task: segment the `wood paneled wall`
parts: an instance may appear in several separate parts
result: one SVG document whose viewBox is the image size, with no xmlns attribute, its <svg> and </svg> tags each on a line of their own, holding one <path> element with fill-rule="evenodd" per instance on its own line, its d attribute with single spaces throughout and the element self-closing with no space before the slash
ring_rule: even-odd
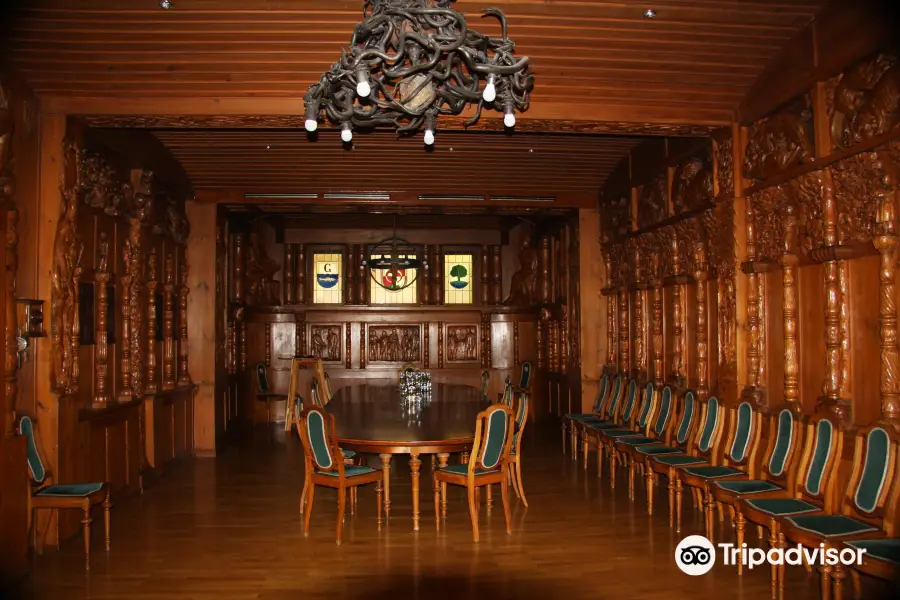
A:
<svg viewBox="0 0 900 600">
<path fill-rule="evenodd" d="M 883 418 L 896 424 L 900 415 L 900 396 L 896 274 L 898 177 L 900 173 L 900 124 L 896 107 L 900 91 L 900 63 L 895 52 L 875 52 L 835 73 L 819 72 L 823 77 L 800 95 L 745 126 L 735 125 L 701 141 L 653 140 L 638 147 L 610 178 L 600 205 L 606 267 L 606 369 L 693 388 L 702 399 L 713 393 L 728 404 L 747 399 L 763 410 L 787 400 L 801 412 L 829 411 L 853 427 Z"/>
</svg>

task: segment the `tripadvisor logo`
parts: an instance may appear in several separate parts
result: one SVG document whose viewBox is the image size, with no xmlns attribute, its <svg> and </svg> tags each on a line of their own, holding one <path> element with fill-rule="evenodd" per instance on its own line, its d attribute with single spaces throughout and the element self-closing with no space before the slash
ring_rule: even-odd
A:
<svg viewBox="0 0 900 600">
<path fill-rule="evenodd" d="M 865 549 L 846 548 L 841 550 L 821 544 L 817 547 L 809 548 L 798 545 L 788 548 L 774 548 L 767 551 L 760 548 L 748 548 L 746 543 L 738 547 L 730 543 L 719 543 L 717 546 L 722 557 L 722 563 L 726 565 L 742 565 L 752 569 L 763 564 L 774 565 L 797 565 L 808 564 L 812 566 L 835 566 L 839 564 L 846 566 L 861 565 Z M 716 562 L 717 549 L 705 536 L 693 535 L 685 538 L 676 546 L 675 555 L 676 565 L 686 574 L 694 576 L 704 575 L 710 571 Z"/>
</svg>

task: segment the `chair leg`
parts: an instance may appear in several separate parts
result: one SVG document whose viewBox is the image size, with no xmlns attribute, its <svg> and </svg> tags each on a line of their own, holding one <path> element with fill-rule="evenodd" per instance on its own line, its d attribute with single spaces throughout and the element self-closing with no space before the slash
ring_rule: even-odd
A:
<svg viewBox="0 0 900 600">
<path fill-rule="evenodd" d="M 669 520 L 670 528 L 674 528 L 675 504 L 675 487 L 674 482 L 673 469 L 668 469 L 668 493 L 669 515 Z"/>
<path fill-rule="evenodd" d="M 305 477 L 304 482 L 300 503 L 300 514 L 303 516 L 306 505 L 308 501 L 308 496 L 310 484 L 309 478 Z"/>
<path fill-rule="evenodd" d="M 598 443 L 597 448 L 597 477 L 600 478 L 602 477 L 603 460 L 604 460 L 602 444 Z"/>
<path fill-rule="evenodd" d="M 568 429 L 565 421 L 563 421 L 561 426 L 562 434 L 562 451 L 564 455 L 566 452 L 566 438 L 568 434 Z"/>
<path fill-rule="evenodd" d="M 645 483 L 647 498 L 647 508 L 648 516 L 652 516 L 653 512 L 654 479 L 654 472 L 648 465 L 645 469 Z"/>
<path fill-rule="evenodd" d="M 315 489 L 315 484 L 310 481 L 307 492 L 306 505 L 303 530 L 304 536 L 308 536 L 312 510 L 314 501 Z"/>
<path fill-rule="evenodd" d="M 380 531 L 382 526 L 383 520 L 382 514 L 383 504 L 383 484 L 381 479 L 376 482 L 376 492 L 377 514 L 377 520 L 378 530 Z"/>
<path fill-rule="evenodd" d="M 707 538 L 714 544 L 715 526 L 715 509 L 716 503 L 711 493 L 707 490 L 703 490 L 703 495 L 705 502 L 707 525 Z"/>
<path fill-rule="evenodd" d="M 469 509 L 473 532 L 473 540 L 476 544 L 479 540 L 478 519 L 478 509 L 476 505 L 476 488 L 474 487 L 467 486 L 467 490 Z"/>
<path fill-rule="evenodd" d="M 338 488 L 338 514 L 337 521 L 336 544 L 338 545 L 342 544 L 343 523 L 345 511 L 346 499 L 346 495 L 347 489 L 342 486 Z"/>
<path fill-rule="evenodd" d="M 853 589 L 853 596 L 855 600 L 859 600 L 862 596 L 861 587 L 860 572 L 854 569 L 851 569 L 850 572 Z"/>
<path fill-rule="evenodd" d="M 447 482 L 441 482 L 441 515 L 442 519 L 446 520 L 447 514 Z"/>
<path fill-rule="evenodd" d="M 582 436 L 582 451 L 583 455 L 584 463 L 583 467 L 586 472 L 588 468 L 589 456 L 589 446 L 587 438 L 584 436 Z"/>
<path fill-rule="evenodd" d="M 611 489 L 615 489 L 616 475 L 616 453 L 613 447 L 611 446 L 607 448 L 607 452 L 609 456 L 610 485 Z"/>
<path fill-rule="evenodd" d="M 490 515 L 493 504 L 492 499 L 492 487 L 494 487 L 490 484 L 486 486 L 486 502 L 487 514 Z"/>
<path fill-rule="evenodd" d="M 83 527 L 83 538 L 86 561 L 85 566 L 86 570 L 90 570 L 90 548 L 91 524 L 92 520 L 90 514 L 90 506 L 85 506 L 83 509 L 83 515 L 84 517 L 82 521 Z"/>
<path fill-rule="evenodd" d="M 520 460 L 517 458 L 514 465 L 515 467 L 515 474 L 516 486 L 519 493 L 519 497 L 526 508 L 528 507 L 528 503 L 524 491 L 523 483 L 522 481 L 521 464 Z"/>
<path fill-rule="evenodd" d="M 771 572 L 771 590 L 773 598 L 777 597 L 777 592 L 779 585 L 779 569 L 777 565 L 773 565 Z M 778 546 L 778 538 L 777 529 L 773 519 L 770 523 L 769 535 L 769 544 L 771 549 L 776 549 Z"/>
<path fill-rule="evenodd" d="M 110 550 L 110 531 L 111 527 L 110 516 L 110 509 L 112 505 L 110 501 L 110 495 L 108 490 L 105 499 L 102 505 L 104 512 L 105 541 L 105 548 L 108 553 Z"/>
<path fill-rule="evenodd" d="M 433 477 L 434 499 L 434 504 L 436 527 L 437 531 L 440 531 L 440 523 L 441 519 L 440 514 L 440 506 L 441 486 L 439 482 L 436 477 Z"/>
<path fill-rule="evenodd" d="M 503 506 L 505 518 L 507 535 L 512 534 L 511 525 L 511 515 L 508 486 L 505 480 L 501 485 L 501 498 Z"/>
<path fill-rule="evenodd" d="M 628 480 L 628 491 L 629 499 L 633 501 L 634 500 L 635 482 L 635 464 L 633 458 L 625 455 L 625 459 L 627 460 L 628 464 L 629 482 Z"/>
<path fill-rule="evenodd" d="M 682 483 L 679 477 L 675 476 L 675 489 L 676 511 L 676 532 L 680 533 L 681 529 L 683 494 L 683 488 Z M 669 476 L 672 476 L 671 472 Z"/>
<path fill-rule="evenodd" d="M 834 600 L 843 600 L 843 590 L 844 580 L 847 574 L 845 567 L 839 562 L 838 562 L 833 569 L 831 575 L 833 589 L 832 592 Z"/>
<path fill-rule="evenodd" d="M 831 592 L 831 574 L 833 567 L 827 565 L 819 566 L 821 587 L 820 598 L 823 600 L 831 600 L 832 597 Z"/>
</svg>

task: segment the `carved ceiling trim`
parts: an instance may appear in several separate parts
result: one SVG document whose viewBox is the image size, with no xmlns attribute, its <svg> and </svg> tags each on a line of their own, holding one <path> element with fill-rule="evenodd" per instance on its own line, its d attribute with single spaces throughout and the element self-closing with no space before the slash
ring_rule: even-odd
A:
<svg viewBox="0 0 900 600">
<path fill-rule="evenodd" d="M 154 129 L 189 128 L 254 128 L 303 130 L 305 117 L 299 113 L 295 115 L 75 115 L 92 127 Z M 593 133 L 686 137 L 705 137 L 722 125 L 698 125 L 686 124 L 615 121 L 585 121 L 523 118 L 517 121 L 516 130 L 520 132 Z M 464 118 L 449 118 L 441 122 L 441 130 L 504 131 L 502 119 L 487 119 L 467 128 L 463 126 Z"/>
</svg>

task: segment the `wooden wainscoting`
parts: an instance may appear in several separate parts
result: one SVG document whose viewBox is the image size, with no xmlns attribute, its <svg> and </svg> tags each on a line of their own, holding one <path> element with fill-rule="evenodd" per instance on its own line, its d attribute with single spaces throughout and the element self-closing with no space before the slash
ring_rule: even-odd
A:
<svg viewBox="0 0 900 600">
<path fill-rule="evenodd" d="M 144 400 L 144 421 L 146 430 L 144 443 L 148 466 L 156 470 L 161 470 L 172 460 L 193 454 L 193 401 L 195 385 L 167 391 L 151 396 L 146 396 Z"/>
<path fill-rule="evenodd" d="M 24 576 L 28 567 L 27 553 L 28 543 L 28 487 L 24 485 L 28 478 L 26 456 L 26 439 L 21 436 L 0 439 L 0 516 L 0 538 L 3 542 L 0 546 L 0 589 Z"/>
</svg>

